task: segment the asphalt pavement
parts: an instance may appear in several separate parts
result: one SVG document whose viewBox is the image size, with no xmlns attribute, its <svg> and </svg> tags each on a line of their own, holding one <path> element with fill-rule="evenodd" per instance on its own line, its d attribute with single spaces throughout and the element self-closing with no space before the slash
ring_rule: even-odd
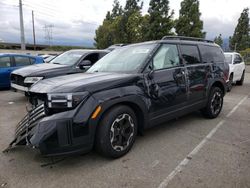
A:
<svg viewBox="0 0 250 188">
<path fill-rule="evenodd" d="M 35 188 L 44 187 L 98 187 L 102 188 L 119 187 L 140 187 L 144 188 L 162 187 L 193 188 L 208 187 L 215 188 L 219 187 L 232 188 L 250 188 L 250 97 L 250 68 L 248 66 L 244 86 L 234 86 L 231 92 L 225 96 L 223 109 L 219 117 L 213 120 L 205 119 L 198 111 L 146 131 L 144 136 L 138 136 L 134 146 L 130 152 L 125 156 L 119 159 L 114 160 L 105 158 L 93 152 L 85 155 L 70 157 L 53 166 L 41 167 L 41 165 L 50 162 L 50 160 L 41 156 L 38 151 L 24 147 L 19 147 L 8 153 L 0 153 L 0 187 L 37 187 Z M 4 150 L 12 139 L 16 125 L 26 113 L 25 105 L 27 100 L 22 94 L 9 91 L 0 91 L 0 150 Z"/>
</svg>

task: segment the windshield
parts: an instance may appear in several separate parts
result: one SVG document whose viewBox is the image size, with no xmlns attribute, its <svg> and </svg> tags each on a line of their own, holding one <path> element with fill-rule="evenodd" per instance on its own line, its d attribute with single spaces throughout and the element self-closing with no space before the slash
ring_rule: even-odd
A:
<svg viewBox="0 0 250 188">
<path fill-rule="evenodd" d="M 115 50 L 105 56 L 92 66 L 87 72 L 91 73 L 96 72 L 118 72 L 127 73 L 138 72 L 138 71 L 150 53 L 154 48 L 157 44 L 143 44 L 139 45 L 136 45 L 124 47 Z"/>
<path fill-rule="evenodd" d="M 224 54 L 225 56 L 225 60 L 228 64 L 232 64 L 232 55 L 230 54 Z"/>
<path fill-rule="evenodd" d="M 87 52 L 81 51 L 68 51 L 56 57 L 48 63 L 58 64 L 65 65 L 73 65 Z"/>
</svg>

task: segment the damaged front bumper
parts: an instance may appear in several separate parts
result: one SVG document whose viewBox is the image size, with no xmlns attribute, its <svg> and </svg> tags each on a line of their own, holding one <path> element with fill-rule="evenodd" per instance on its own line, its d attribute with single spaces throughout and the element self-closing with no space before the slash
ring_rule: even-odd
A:
<svg viewBox="0 0 250 188">
<path fill-rule="evenodd" d="M 30 147 L 39 149 L 42 155 L 49 157 L 52 156 L 58 156 L 78 153 L 82 153 L 87 152 L 91 150 L 93 146 L 93 135 L 89 135 L 89 126 L 84 123 L 74 123 L 73 119 L 77 109 L 65 112 L 58 113 L 50 116 L 46 116 L 44 103 L 42 104 L 31 110 L 16 127 L 15 136 L 14 140 L 10 144 L 8 148 L 4 151 L 8 151 L 16 146 L 21 145 L 26 145 Z"/>
</svg>

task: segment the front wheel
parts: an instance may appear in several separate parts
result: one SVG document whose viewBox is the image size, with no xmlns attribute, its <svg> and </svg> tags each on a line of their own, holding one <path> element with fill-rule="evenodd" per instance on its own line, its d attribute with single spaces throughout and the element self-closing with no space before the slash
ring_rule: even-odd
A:
<svg viewBox="0 0 250 188">
<path fill-rule="evenodd" d="M 95 146 L 98 152 L 105 156 L 109 157 L 116 158 L 120 157 L 126 154 L 132 147 L 136 137 L 137 133 L 137 121 L 136 116 L 133 110 L 127 106 L 121 105 L 113 108 L 106 112 L 99 125 L 97 131 Z"/>
<path fill-rule="evenodd" d="M 201 111 L 205 117 L 212 119 L 217 117 L 220 113 L 223 105 L 223 94 L 222 90 L 218 87 L 212 87 L 211 90 L 206 107 L 201 110 Z"/>
</svg>

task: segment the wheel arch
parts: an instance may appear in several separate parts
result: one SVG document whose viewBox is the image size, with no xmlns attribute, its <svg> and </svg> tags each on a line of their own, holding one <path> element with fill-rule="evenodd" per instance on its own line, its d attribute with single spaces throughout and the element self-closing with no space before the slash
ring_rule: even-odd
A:
<svg viewBox="0 0 250 188">
<path fill-rule="evenodd" d="M 130 98 L 126 98 L 115 100 L 109 101 L 105 103 L 105 102 L 101 105 L 102 107 L 102 111 L 98 119 L 98 122 L 97 127 L 98 127 L 100 122 L 107 112 L 111 109 L 115 107 L 120 105 L 124 105 L 130 107 L 134 112 L 137 118 L 138 128 L 138 132 L 139 134 L 143 134 L 143 131 L 146 126 L 147 128 L 147 107 L 143 104 L 142 100 L 139 100 L 133 97 L 128 97 Z"/>
<path fill-rule="evenodd" d="M 218 80 L 214 82 L 213 83 L 210 88 L 210 91 L 212 87 L 218 87 L 223 91 L 223 95 L 227 94 L 226 93 L 226 89 L 225 84 L 224 84 L 220 81 Z"/>
</svg>

